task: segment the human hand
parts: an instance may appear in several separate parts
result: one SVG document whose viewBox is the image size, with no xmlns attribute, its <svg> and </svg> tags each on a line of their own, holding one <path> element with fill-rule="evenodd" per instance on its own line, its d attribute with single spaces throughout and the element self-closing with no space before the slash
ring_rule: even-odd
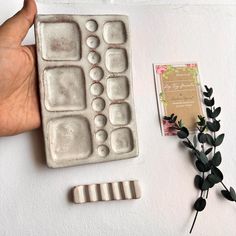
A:
<svg viewBox="0 0 236 236">
<path fill-rule="evenodd" d="M 15 15 L 0 26 L 0 136 L 4 136 L 13 135 L 34 129 L 40 127 L 40 116 L 37 92 L 36 58 L 35 47 L 34 45 L 26 46 L 21 46 L 22 42 L 33 23 L 37 10 L 35 0 L 25 0 L 23 8 Z"/>
</svg>

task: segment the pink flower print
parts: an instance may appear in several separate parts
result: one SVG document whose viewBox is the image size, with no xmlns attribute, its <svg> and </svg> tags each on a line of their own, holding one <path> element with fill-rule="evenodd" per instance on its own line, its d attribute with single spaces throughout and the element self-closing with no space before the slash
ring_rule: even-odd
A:
<svg viewBox="0 0 236 236">
<path fill-rule="evenodd" d="M 159 75 L 160 74 L 164 73 L 167 69 L 167 66 L 163 65 L 159 65 L 156 67 L 156 71 Z"/>
<path fill-rule="evenodd" d="M 177 134 L 177 130 L 174 128 L 174 124 L 167 122 L 169 121 L 163 120 L 164 135 L 167 136 L 172 136 Z"/>
<path fill-rule="evenodd" d="M 193 68 L 197 67 L 197 64 L 187 64 L 187 67 Z"/>
</svg>

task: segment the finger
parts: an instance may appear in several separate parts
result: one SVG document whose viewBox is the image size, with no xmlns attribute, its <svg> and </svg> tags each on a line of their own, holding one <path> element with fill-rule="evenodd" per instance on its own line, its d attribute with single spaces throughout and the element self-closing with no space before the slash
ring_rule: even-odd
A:
<svg viewBox="0 0 236 236">
<path fill-rule="evenodd" d="M 32 25 L 37 11 L 35 0 L 24 0 L 24 4 L 22 9 L 11 18 L 6 21 L 0 28 L 0 39 L 5 40 L 3 39 L 9 40 L 9 44 L 13 42 L 17 44 L 21 44 L 21 43 L 25 37 L 29 29 Z"/>
</svg>

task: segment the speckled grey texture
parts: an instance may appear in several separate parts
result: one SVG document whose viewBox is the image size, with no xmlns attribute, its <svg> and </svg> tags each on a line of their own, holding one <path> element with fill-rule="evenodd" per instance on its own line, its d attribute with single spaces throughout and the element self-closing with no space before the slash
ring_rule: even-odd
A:
<svg viewBox="0 0 236 236">
<path fill-rule="evenodd" d="M 41 104 L 47 162 L 48 166 L 54 168 L 132 158 L 138 156 L 138 146 L 136 124 L 133 99 L 132 82 L 130 37 L 128 17 L 119 15 L 99 15 L 95 16 L 75 15 L 38 15 L 35 22 Z"/>
</svg>

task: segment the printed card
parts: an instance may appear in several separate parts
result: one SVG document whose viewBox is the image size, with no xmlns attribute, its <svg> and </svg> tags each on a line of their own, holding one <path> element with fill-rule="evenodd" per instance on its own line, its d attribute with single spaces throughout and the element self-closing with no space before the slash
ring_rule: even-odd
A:
<svg viewBox="0 0 236 236">
<path fill-rule="evenodd" d="M 163 119 L 164 116 L 169 116 L 173 113 L 178 116 L 178 120 L 182 119 L 183 123 L 190 131 L 194 131 L 196 128 L 196 123 L 198 115 L 203 115 L 202 102 L 201 90 L 200 85 L 199 73 L 197 64 L 162 65 L 158 64 L 154 64 L 155 83 L 156 87 L 157 98 L 162 131 L 162 135 L 175 135 L 177 131 L 173 129 L 170 124 Z"/>
</svg>

